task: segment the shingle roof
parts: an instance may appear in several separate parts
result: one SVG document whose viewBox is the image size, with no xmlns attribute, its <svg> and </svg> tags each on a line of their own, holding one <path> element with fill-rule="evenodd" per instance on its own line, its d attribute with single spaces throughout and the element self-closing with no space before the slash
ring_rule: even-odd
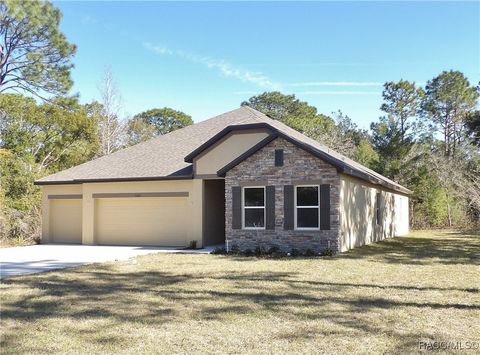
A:
<svg viewBox="0 0 480 355">
<path fill-rule="evenodd" d="M 192 178 L 192 164 L 185 161 L 185 157 L 230 126 L 237 126 L 263 123 L 293 140 L 322 153 L 343 164 L 345 168 L 343 173 L 356 172 L 358 177 L 370 177 L 369 181 L 377 182 L 388 187 L 407 193 L 411 192 L 383 176 L 340 154 L 278 121 L 274 120 L 246 105 L 237 109 L 145 142 L 123 149 L 111 154 L 37 180 L 36 184 L 46 184 L 75 183 L 99 181 L 150 180 L 180 178 Z"/>
</svg>

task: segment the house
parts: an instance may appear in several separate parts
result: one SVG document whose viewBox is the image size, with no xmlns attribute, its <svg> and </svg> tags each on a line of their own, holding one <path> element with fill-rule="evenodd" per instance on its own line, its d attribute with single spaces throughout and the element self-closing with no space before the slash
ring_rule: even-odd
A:
<svg viewBox="0 0 480 355">
<path fill-rule="evenodd" d="M 275 245 L 285 250 L 293 248 L 321 251 L 327 248 L 338 252 L 379 240 L 408 233 L 408 189 L 328 148 L 285 125 L 249 107 L 242 107 L 210 119 L 37 180 L 43 191 L 42 212 L 42 242 L 112 245 L 152 245 L 185 247 L 194 239 L 199 247 L 227 242 L 230 247 L 236 244 L 242 249 Z"/>
</svg>

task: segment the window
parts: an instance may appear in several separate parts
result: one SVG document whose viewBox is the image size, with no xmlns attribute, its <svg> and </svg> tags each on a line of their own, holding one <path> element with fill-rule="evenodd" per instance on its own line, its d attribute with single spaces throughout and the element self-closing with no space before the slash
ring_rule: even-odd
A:
<svg viewBox="0 0 480 355">
<path fill-rule="evenodd" d="M 295 191 L 295 229 L 319 229 L 319 185 L 313 185 L 311 186 L 296 186 Z"/>
<path fill-rule="evenodd" d="M 379 225 L 381 224 L 381 212 L 380 208 L 381 200 L 381 193 L 379 192 L 377 192 L 376 197 L 375 211 L 376 215 L 376 224 Z"/>
<path fill-rule="evenodd" d="M 243 190 L 243 227 L 246 229 L 265 229 L 265 187 L 245 187 Z"/>
<path fill-rule="evenodd" d="M 275 152 L 275 165 L 276 167 L 283 166 L 284 160 L 284 153 L 283 149 L 276 149 Z"/>
</svg>

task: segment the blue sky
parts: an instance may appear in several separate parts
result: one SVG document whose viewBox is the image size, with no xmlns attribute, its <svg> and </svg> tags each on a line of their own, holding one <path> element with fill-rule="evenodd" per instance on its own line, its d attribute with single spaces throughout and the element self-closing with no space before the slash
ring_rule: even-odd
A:
<svg viewBox="0 0 480 355">
<path fill-rule="evenodd" d="M 444 70 L 453 69 L 463 71 L 472 83 L 480 81 L 480 2 L 308 2 L 302 3 L 232 2 L 55 2 L 64 15 L 61 27 L 69 40 L 79 47 L 74 60 L 75 68 L 72 73 L 75 84 L 72 92 L 78 92 L 83 103 L 98 97 L 98 84 L 106 67 L 111 67 L 122 96 L 124 113 L 132 115 L 150 108 L 167 106 L 186 112 L 199 121 L 238 107 L 241 102 L 258 93 L 273 90 L 291 93 L 317 107 L 319 112 L 327 114 L 340 109 L 365 129 L 381 115 L 380 109 L 382 85 L 385 81 L 410 80 L 422 84 Z"/>
</svg>

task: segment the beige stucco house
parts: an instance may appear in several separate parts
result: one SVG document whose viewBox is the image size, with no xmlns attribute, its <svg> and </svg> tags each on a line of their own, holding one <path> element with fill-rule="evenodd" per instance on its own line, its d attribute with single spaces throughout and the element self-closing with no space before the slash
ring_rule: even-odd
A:
<svg viewBox="0 0 480 355">
<path fill-rule="evenodd" d="M 43 191 L 43 207 L 42 242 L 47 243 L 72 243 L 110 245 L 148 245 L 185 247 L 194 239 L 199 247 L 227 242 L 231 248 L 235 243 L 242 249 L 274 245 L 286 250 L 291 248 L 321 250 L 328 248 L 338 252 L 379 240 L 408 233 L 408 196 L 410 191 L 396 183 L 249 107 L 242 107 L 235 110 L 43 178 L 36 181 Z"/>
</svg>

